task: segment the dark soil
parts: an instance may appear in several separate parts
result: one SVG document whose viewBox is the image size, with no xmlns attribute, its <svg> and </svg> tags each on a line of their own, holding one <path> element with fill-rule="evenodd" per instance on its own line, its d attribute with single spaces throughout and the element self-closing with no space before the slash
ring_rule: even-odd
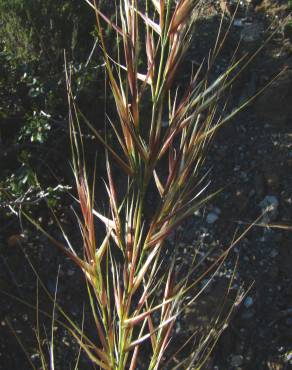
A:
<svg viewBox="0 0 292 370">
<path fill-rule="evenodd" d="M 258 1 L 242 1 L 229 37 L 217 61 L 217 72 L 224 71 L 241 37 L 240 54 L 255 52 L 275 30 L 273 37 L 242 74 L 232 91 L 229 106 L 231 110 L 253 95 L 285 68 L 284 72 L 252 103 L 218 133 L 208 154 L 206 169 L 212 168 L 211 176 L 212 180 L 210 191 L 223 188 L 222 192 L 202 211 L 189 220 L 182 233 L 182 255 L 193 248 L 200 238 L 205 245 L 218 245 L 218 250 L 231 244 L 235 230 L 242 231 L 255 220 L 270 206 L 268 211 L 258 223 L 264 222 L 271 227 L 254 226 L 234 248 L 229 259 L 210 287 L 201 304 L 188 312 L 180 321 L 181 331 L 188 331 L 200 321 L 210 317 L 219 301 L 225 296 L 226 282 L 234 272 L 234 262 L 238 257 L 238 265 L 232 289 L 236 289 L 243 285 L 249 291 L 223 334 L 204 369 L 279 370 L 292 369 L 292 235 L 291 231 L 292 207 L 292 38 L 289 26 L 281 25 L 289 11 L 287 1 Z M 53 295 L 59 268 L 58 303 L 81 325 L 83 305 L 86 300 L 86 291 L 83 280 L 76 268 L 40 235 L 31 236 L 19 246 L 19 223 L 2 218 L 1 222 L 0 289 L 18 297 L 18 301 L 6 295 L 1 294 L 0 319 L 0 370 L 29 369 L 28 357 L 35 366 L 40 366 L 35 331 L 37 313 L 19 300 L 25 301 L 35 307 L 37 298 L 37 279 L 23 253 L 28 255 L 49 292 Z M 189 56 L 182 72 L 181 81 L 188 76 L 188 61 L 199 62 L 207 54 L 217 31 L 224 0 L 209 1 L 198 23 L 197 34 Z M 74 357 L 78 349 L 73 343 L 67 330 L 56 324 L 55 334 L 61 345 L 56 346 L 57 369 L 74 369 Z M 50 339 L 51 317 L 46 320 L 41 315 L 42 344 L 45 349 Z M 50 313 L 54 312 L 52 305 L 40 288 L 39 306 Z M 38 214 L 45 226 L 50 222 L 42 208 Z M 82 356 L 79 369 L 91 369 L 91 365 Z M 27 357 L 13 334 L 13 330 L 27 349 Z M 67 210 L 65 205 L 60 212 L 67 219 Z M 85 303 L 85 313 L 88 318 L 91 314 Z M 58 233 L 52 225 L 47 226 L 54 234 Z M 92 330 L 89 322 L 87 332 Z M 228 15 L 224 23 L 228 25 Z"/>
</svg>

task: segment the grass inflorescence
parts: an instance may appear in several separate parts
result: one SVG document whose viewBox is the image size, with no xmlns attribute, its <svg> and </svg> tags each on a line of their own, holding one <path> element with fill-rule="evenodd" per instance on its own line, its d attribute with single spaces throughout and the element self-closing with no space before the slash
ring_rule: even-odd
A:
<svg viewBox="0 0 292 370">
<path fill-rule="evenodd" d="M 201 268 L 202 261 L 195 261 L 188 271 L 181 271 L 177 262 L 176 244 L 169 246 L 168 239 L 185 220 L 209 201 L 216 194 L 207 194 L 208 176 L 203 169 L 207 151 L 218 128 L 234 116 L 240 109 L 239 107 L 227 115 L 223 98 L 245 62 L 244 57 L 238 60 L 235 55 L 228 68 L 221 74 L 211 80 L 211 70 L 226 38 L 220 26 L 214 47 L 200 65 L 194 64 L 189 83 L 181 88 L 177 84 L 179 67 L 191 43 L 202 2 L 197 0 L 154 0 L 142 2 L 135 0 L 120 0 L 114 17 L 102 13 L 95 0 L 86 0 L 95 13 L 99 47 L 103 55 L 108 84 L 115 104 L 115 112 L 107 117 L 107 132 L 111 132 L 116 139 L 109 140 L 98 131 L 76 104 L 71 85 L 72 74 L 70 68 L 66 69 L 73 165 L 81 214 L 77 216 L 83 241 L 82 256 L 71 245 L 66 235 L 67 246 L 49 236 L 50 240 L 65 252 L 84 273 L 98 339 L 94 342 L 87 337 L 83 331 L 70 321 L 70 331 L 92 363 L 101 369 L 137 369 L 143 363 L 143 368 L 151 369 L 166 368 L 201 368 L 225 326 L 231 312 L 224 313 L 222 308 L 212 322 L 210 330 L 199 339 L 192 334 L 181 349 L 190 348 L 189 354 L 181 361 L 169 349 L 174 338 L 176 322 L 186 308 L 195 302 L 205 289 L 200 283 L 203 278 L 211 279 L 221 266 L 234 243 L 217 258 L 204 272 Z M 82 141 L 81 122 L 85 122 L 92 132 L 104 146 L 107 178 L 105 184 L 109 213 L 102 213 L 96 206 L 94 187 L 89 185 L 88 166 L 85 162 L 85 148 Z M 116 36 L 116 49 L 108 49 L 103 26 L 112 28 Z M 149 213 L 149 196 L 155 199 Z M 104 225 L 96 231 L 98 221 Z M 104 234 L 100 243 L 100 234 L 103 229 Z"/>
</svg>

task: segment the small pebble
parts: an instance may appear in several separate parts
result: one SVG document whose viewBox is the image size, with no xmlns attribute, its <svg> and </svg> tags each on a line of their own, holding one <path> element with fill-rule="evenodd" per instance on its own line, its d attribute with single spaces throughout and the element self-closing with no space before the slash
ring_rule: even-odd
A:
<svg viewBox="0 0 292 370">
<path fill-rule="evenodd" d="M 268 195 L 260 202 L 259 206 L 260 206 L 262 211 L 264 214 L 263 221 L 268 223 L 276 218 L 278 213 L 279 202 L 276 196 L 272 195 Z"/>
<path fill-rule="evenodd" d="M 244 306 L 247 308 L 251 308 L 249 307 L 253 306 L 254 302 L 252 297 L 248 296 L 248 298 L 247 296 L 244 302 Z"/>
<path fill-rule="evenodd" d="M 209 224 L 211 224 L 215 223 L 218 219 L 219 217 L 217 213 L 213 212 L 212 212 L 208 214 L 206 218 L 206 222 Z"/>
<path fill-rule="evenodd" d="M 236 368 L 237 368 L 243 364 L 243 356 L 241 355 L 233 355 L 231 359 L 231 364 L 230 362 L 231 366 L 232 366 Z"/>
<path fill-rule="evenodd" d="M 279 252 L 275 249 L 273 249 L 270 253 L 270 257 L 273 258 L 277 257 L 278 253 Z"/>
<path fill-rule="evenodd" d="M 234 22 L 234 26 L 237 27 L 242 27 L 243 25 L 242 19 L 235 19 Z"/>
</svg>

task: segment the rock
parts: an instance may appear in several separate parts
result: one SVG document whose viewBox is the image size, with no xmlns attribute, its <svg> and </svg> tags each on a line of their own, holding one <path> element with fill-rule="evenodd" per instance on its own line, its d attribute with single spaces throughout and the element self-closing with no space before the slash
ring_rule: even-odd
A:
<svg viewBox="0 0 292 370">
<path fill-rule="evenodd" d="M 270 257 L 273 258 L 277 257 L 279 253 L 276 249 L 273 249 L 270 253 Z"/>
<path fill-rule="evenodd" d="M 242 19 L 234 19 L 234 23 L 233 23 L 235 27 L 242 27 L 243 26 L 243 22 Z"/>
<path fill-rule="evenodd" d="M 267 195 L 259 204 L 262 211 L 264 213 L 262 221 L 266 223 L 268 223 L 271 221 L 275 220 L 278 214 L 279 201 L 278 200 L 276 197 L 276 196 L 271 195 Z"/>
<path fill-rule="evenodd" d="M 213 224 L 217 221 L 219 217 L 217 212 L 211 212 L 207 215 L 206 220 L 206 222 L 209 224 Z"/>
<path fill-rule="evenodd" d="M 252 297 L 248 296 L 244 301 L 244 306 L 247 308 L 251 308 L 249 307 L 253 306 L 254 302 Z"/>
<path fill-rule="evenodd" d="M 32 361 L 34 361 L 38 360 L 40 355 L 38 354 L 40 353 L 33 353 L 30 357 Z"/>
<path fill-rule="evenodd" d="M 213 224 L 217 221 L 219 217 L 218 216 L 216 213 L 208 213 L 208 214 L 206 218 L 207 223 L 211 225 L 212 224 Z"/>
<path fill-rule="evenodd" d="M 232 355 L 230 365 L 236 368 L 237 368 L 243 364 L 243 356 L 241 355 Z"/>
</svg>

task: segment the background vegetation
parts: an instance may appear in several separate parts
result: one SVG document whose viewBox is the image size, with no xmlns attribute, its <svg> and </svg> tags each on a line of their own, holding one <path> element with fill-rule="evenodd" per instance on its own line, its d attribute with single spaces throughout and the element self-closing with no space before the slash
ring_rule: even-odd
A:
<svg viewBox="0 0 292 370">
<path fill-rule="evenodd" d="M 98 79 L 98 63 L 97 50 L 93 49 L 95 41 L 94 34 L 94 18 L 85 3 L 77 0 L 56 2 L 52 0 L 31 0 L 27 1 L 17 0 L 7 1 L 1 0 L 0 5 L 0 100 L 0 138 L 1 142 L 0 153 L 5 160 L 1 162 L 1 186 L 10 190 L 16 196 L 22 195 L 30 189 L 37 187 L 38 181 L 52 181 L 53 176 L 49 175 L 48 167 L 54 167 L 56 176 L 61 167 L 62 174 L 68 158 L 65 154 L 67 145 L 67 110 L 64 67 L 64 51 L 66 51 L 67 62 L 73 67 L 75 75 L 74 81 L 79 103 L 93 115 L 98 111 L 97 91 L 95 83 Z M 34 174 L 36 169 L 40 177 L 37 180 Z M 95 57 L 90 59 L 92 49 Z"/>
</svg>

